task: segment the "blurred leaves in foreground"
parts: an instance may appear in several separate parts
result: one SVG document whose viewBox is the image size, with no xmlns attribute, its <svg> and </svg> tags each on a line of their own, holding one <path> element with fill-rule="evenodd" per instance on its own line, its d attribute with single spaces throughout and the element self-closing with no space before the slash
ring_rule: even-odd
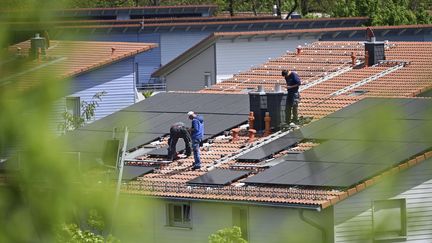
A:
<svg viewBox="0 0 432 243">
<path fill-rule="evenodd" d="M 23 56 L 11 55 L 7 49 L 0 49 L 0 160 L 6 164 L 6 169 L 0 173 L 0 242 L 80 242 L 85 238 L 111 242 L 116 242 L 113 238 L 107 237 L 115 225 L 111 223 L 113 218 L 116 222 L 129 222 L 124 214 L 119 214 L 113 217 L 114 193 L 113 180 L 108 179 L 106 170 L 96 167 L 83 171 L 73 157 L 63 153 L 68 150 L 67 144 L 61 144 L 50 124 L 50 117 L 54 103 L 64 96 L 68 83 L 57 75 L 55 70 L 50 70 L 49 60 L 32 60 Z M 30 0 L 7 1 L 9 9 L 17 9 L 15 14 L 17 18 L 30 19 L 37 21 L 45 21 L 54 19 L 49 10 L 62 8 L 61 1 L 49 0 L 40 1 Z M 13 26 L 3 22 L 0 31 L 0 46 L 7 46 L 13 34 Z M 31 72 L 29 67 L 43 68 L 45 72 Z M 145 212 L 137 208 L 134 215 L 128 214 L 128 216 L 145 215 Z M 95 211 L 104 218 L 95 220 Z M 91 161 L 80 161 L 83 164 Z"/>
</svg>

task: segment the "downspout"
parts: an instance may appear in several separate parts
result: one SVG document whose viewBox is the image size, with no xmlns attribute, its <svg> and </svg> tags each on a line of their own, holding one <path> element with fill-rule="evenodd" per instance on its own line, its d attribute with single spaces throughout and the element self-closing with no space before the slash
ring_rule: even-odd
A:
<svg viewBox="0 0 432 243">
<path fill-rule="evenodd" d="M 300 219 L 304 222 L 321 231 L 322 238 L 322 242 L 324 243 L 327 242 L 327 234 L 326 229 L 319 224 L 315 222 L 310 219 L 306 218 L 304 215 L 304 209 L 299 209 L 299 215 Z"/>
</svg>

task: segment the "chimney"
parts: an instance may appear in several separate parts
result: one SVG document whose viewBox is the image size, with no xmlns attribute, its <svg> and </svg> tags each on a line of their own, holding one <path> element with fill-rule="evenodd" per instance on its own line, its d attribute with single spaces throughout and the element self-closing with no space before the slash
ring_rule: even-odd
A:
<svg viewBox="0 0 432 243">
<path fill-rule="evenodd" d="M 385 43 L 380 41 L 376 41 L 376 38 L 373 32 L 370 28 L 367 28 L 367 34 L 368 40 L 365 44 L 365 66 L 371 66 L 376 64 L 380 62 L 378 61 L 386 60 L 385 53 Z M 367 53 L 367 58 L 366 56 Z"/>
<path fill-rule="evenodd" d="M 277 130 L 281 127 L 281 122 L 285 116 L 285 111 L 284 107 L 285 105 L 286 93 L 282 91 L 280 84 L 275 84 L 274 92 L 264 92 L 262 86 L 258 86 L 258 92 L 249 92 L 250 110 L 253 114 L 254 118 L 253 127 L 249 127 L 254 129 L 259 133 L 265 130 L 265 114 L 268 113 L 272 117 L 271 122 L 269 125 L 269 130 L 273 128 L 273 129 Z"/>
<path fill-rule="evenodd" d="M 36 36 L 32 38 L 31 39 L 31 46 L 29 50 L 29 54 L 32 59 L 36 59 L 41 58 L 38 56 L 42 55 L 45 56 L 46 54 L 46 49 L 45 38 L 40 37 L 40 34 L 38 33 L 34 35 Z"/>
</svg>

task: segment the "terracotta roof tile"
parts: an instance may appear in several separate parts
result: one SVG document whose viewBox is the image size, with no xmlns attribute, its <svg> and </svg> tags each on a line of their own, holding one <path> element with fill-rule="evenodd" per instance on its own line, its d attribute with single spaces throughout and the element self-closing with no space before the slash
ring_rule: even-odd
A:
<svg viewBox="0 0 432 243">
<path fill-rule="evenodd" d="M 68 41 L 64 41 L 50 40 L 50 46 L 46 51 L 46 56 L 39 60 L 29 61 L 23 66 L 22 70 L 36 70 L 26 75 L 25 72 L 17 78 L 27 81 L 23 86 L 31 86 L 34 82 L 35 77 L 55 74 L 60 77 L 65 78 L 77 75 L 129 57 L 156 47 L 156 44 L 148 43 L 135 43 L 113 42 Z M 30 45 L 30 41 L 26 41 L 9 47 L 9 50 L 12 55 L 16 53 L 19 47 L 21 55 L 26 55 L 29 51 Z"/>
</svg>

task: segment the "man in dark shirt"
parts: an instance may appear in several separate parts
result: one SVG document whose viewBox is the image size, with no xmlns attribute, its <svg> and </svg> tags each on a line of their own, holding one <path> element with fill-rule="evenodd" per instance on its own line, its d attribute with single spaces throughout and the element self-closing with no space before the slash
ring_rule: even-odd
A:
<svg viewBox="0 0 432 243">
<path fill-rule="evenodd" d="M 286 124 L 288 125 L 292 122 L 297 123 L 298 121 L 298 106 L 300 98 L 299 89 L 300 84 L 301 86 L 301 82 L 299 77 L 296 73 L 291 71 L 283 70 L 281 75 L 285 78 L 287 86 L 287 90 L 288 94 L 287 93 L 286 108 Z M 291 113 L 292 115 L 292 120 L 291 117 Z"/>
<path fill-rule="evenodd" d="M 186 155 L 189 156 L 191 155 L 191 137 L 188 130 L 182 122 L 178 122 L 178 123 L 173 124 L 170 129 L 170 136 L 168 140 L 168 146 L 169 144 L 168 153 L 168 160 L 174 161 L 177 157 L 176 146 L 179 138 L 182 138 L 184 141 L 186 149 Z"/>
</svg>

